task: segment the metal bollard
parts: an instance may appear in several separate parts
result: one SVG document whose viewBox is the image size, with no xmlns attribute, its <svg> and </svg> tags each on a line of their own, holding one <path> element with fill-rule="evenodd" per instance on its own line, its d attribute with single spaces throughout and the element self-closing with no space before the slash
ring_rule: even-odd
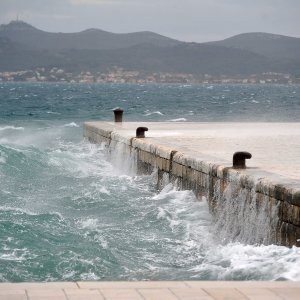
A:
<svg viewBox="0 0 300 300">
<path fill-rule="evenodd" d="M 146 127 L 138 127 L 136 130 L 136 138 L 145 138 L 145 131 L 148 131 L 148 128 Z"/>
<path fill-rule="evenodd" d="M 246 169 L 246 164 L 245 160 L 248 159 L 250 159 L 252 156 L 252 154 L 248 152 L 244 151 L 242 152 L 235 152 L 233 155 L 233 168 L 238 169 Z"/>
<path fill-rule="evenodd" d="M 123 109 L 119 108 L 117 108 L 113 110 L 114 114 L 114 121 L 116 122 L 120 122 L 120 123 L 122 122 L 123 112 L 124 112 Z"/>
</svg>

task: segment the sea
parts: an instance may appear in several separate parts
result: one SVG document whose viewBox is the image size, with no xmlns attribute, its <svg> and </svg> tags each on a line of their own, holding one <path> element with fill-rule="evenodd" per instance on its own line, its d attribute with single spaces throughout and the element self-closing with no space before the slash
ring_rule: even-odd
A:
<svg viewBox="0 0 300 300">
<path fill-rule="evenodd" d="M 92 144 L 83 138 L 83 122 L 94 120 L 113 120 L 113 109 L 118 106 L 124 109 L 124 121 L 225 122 L 300 122 L 300 85 L 170 85 L 34 83 L 0 83 L 0 282 L 100 280 L 300 280 L 300 249 L 295 247 L 290 248 L 230 235 L 225 226 L 218 227 L 210 214 L 205 198 L 198 200 L 190 190 L 179 190 L 168 181 L 162 190 L 157 190 L 155 183 L 155 171 L 149 175 L 138 175 L 134 171 L 114 165 L 115 155 L 122 159 L 122 151 L 111 156 L 103 146 Z"/>
</svg>

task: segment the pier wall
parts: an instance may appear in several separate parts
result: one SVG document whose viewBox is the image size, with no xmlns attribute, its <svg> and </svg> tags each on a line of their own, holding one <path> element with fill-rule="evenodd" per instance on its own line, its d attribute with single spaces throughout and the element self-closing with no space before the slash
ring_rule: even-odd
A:
<svg viewBox="0 0 300 300">
<path fill-rule="evenodd" d="M 162 188 L 164 173 L 180 188 L 192 190 L 199 199 L 206 197 L 212 214 L 221 227 L 226 226 L 223 220 L 230 218 L 233 234 L 239 235 L 248 226 L 244 224 L 244 229 L 240 228 L 240 221 L 252 223 L 257 222 L 258 227 L 256 232 L 252 230 L 251 234 L 257 236 L 256 242 L 265 244 L 272 243 L 288 246 L 300 246 L 300 192 L 279 184 L 274 184 L 265 178 L 257 179 L 243 171 L 202 160 L 166 146 L 151 142 L 147 139 L 129 137 L 117 131 L 96 127 L 86 122 L 84 126 L 84 136 L 92 143 L 103 143 L 108 149 L 112 150 L 118 145 L 122 145 L 125 155 L 133 155 L 136 160 L 138 172 L 145 173 L 150 172 L 154 169 L 158 169 L 158 187 Z M 246 208 L 238 213 L 233 208 L 239 204 Z M 261 218 L 256 220 L 248 216 L 253 213 Z M 271 228 L 266 237 L 265 228 Z"/>
</svg>

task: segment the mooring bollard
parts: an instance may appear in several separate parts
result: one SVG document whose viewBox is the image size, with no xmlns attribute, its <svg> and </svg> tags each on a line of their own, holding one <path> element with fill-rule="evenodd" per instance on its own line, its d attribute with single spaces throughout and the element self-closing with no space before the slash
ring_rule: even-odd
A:
<svg viewBox="0 0 300 300">
<path fill-rule="evenodd" d="M 248 152 L 242 151 L 244 152 L 235 152 L 233 155 L 233 168 L 238 169 L 245 169 L 246 167 L 245 159 L 250 159 L 252 156 L 252 154 Z"/>
<path fill-rule="evenodd" d="M 122 122 L 123 112 L 124 112 L 123 109 L 119 108 L 117 108 L 113 110 L 114 114 L 114 121 L 117 122 Z"/>
<path fill-rule="evenodd" d="M 145 131 L 148 131 L 148 128 L 146 127 L 138 127 L 136 130 L 136 138 L 145 138 Z"/>
</svg>

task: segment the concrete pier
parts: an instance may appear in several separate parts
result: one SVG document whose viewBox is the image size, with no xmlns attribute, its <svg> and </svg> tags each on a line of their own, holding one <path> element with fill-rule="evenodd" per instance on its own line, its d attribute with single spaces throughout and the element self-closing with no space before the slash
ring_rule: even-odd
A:
<svg viewBox="0 0 300 300">
<path fill-rule="evenodd" d="M 228 186 L 234 184 L 236 193 L 242 191 L 255 199 L 258 211 L 263 206 L 271 214 L 275 207 L 277 220 L 274 224 L 274 234 L 271 238 L 271 242 L 289 246 L 295 245 L 300 247 L 300 123 L 174 123 L 170 122 L 156 123 L 149 123 L 135 122 L 127 123 L 87 122 L 84 126 L 84 136 L 94 143 L 103 143 L 112 148 L 117 144 L 123 144 L 131 152 L 135 152 L 139 169 L 144 171 L 157 168 L 160 175 L 167 172 L 172 180 L 176 179 L 180 188 L 185 189 L 192 189 L 199 198 L 203 196 L 207 198 L 213 213 Z M 232 155 L 238 151 L 247 151 L 252 154 L 252 158 L 246 161 L 247 169 L 232 169 Z M 136 131 L 137 127 L 147 127 L 146 138 L 136 138 Z"/>
</svg>

